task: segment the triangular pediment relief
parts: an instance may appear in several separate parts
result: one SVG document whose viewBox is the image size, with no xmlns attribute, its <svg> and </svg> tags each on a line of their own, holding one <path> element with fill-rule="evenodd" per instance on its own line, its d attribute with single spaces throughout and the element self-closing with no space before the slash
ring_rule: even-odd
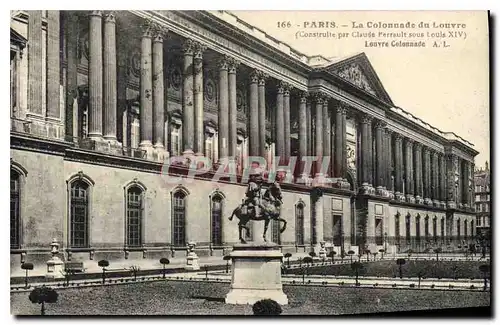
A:
<svg viewBox="0 0 500 325">
<path fill-rule="evenodd" d="M 375 71 L 364 53 L 363 53 L 341 60 L 326 66 L 322 69 L 341 78 L 357 88 L 376 97 L 381 100 L 389 104 L 393 105 L 392 101 L 383 86 Z"/>
</svg>

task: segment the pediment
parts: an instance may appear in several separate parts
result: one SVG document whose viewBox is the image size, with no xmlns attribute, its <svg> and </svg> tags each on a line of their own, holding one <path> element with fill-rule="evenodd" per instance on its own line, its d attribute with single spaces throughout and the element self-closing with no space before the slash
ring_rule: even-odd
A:
<svg viewBox="0 0 500 325">
<path fill-rule="evenodd" d="M 25 47 L 27 43 L 27 39 L 25 38 L 15 30 L 12 28 L 10 28 L 10 40 L 11 44 L 14 44 L 18 46 L 22 49 L 25 48 Z"/>
<path fill-rule="evenodd" d="M 330 64 L 321 69 L 346 81 L 355 87 L 389 104 L 394 105 L 388 94 L 385 90 L 381 82 L 367 57 L 364 53 L 360 53 L 360 54 L 346 58 Z"/>
</svg>

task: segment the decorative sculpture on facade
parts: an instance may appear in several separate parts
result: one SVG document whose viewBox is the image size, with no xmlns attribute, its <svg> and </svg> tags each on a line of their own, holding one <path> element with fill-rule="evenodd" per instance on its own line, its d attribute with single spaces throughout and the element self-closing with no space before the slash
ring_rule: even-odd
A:
<svg viewBox="0 0 500 325">
<path fill-rule="evenodd" d="M 242 230 L 245 229 L 248 237 L 250 230 L 246 224 L 251 220 L 260 221 L 264 221 L 265 225 L 264 226 L 263 238 L 266 243 L 267 241 L 266 235 L 270 220 L 276 220 L 283 223 L 280 233 L 285 232 L 287 221 L 280 217 L 282 202 L 281 188 L 278 182 L 272 183 L 266 191 L 261 196 L 263 179 L 261 172 L 255 172 L 249 177 L 249 181 L 244 202 L 235 209 L 233 211 L 229 218 L 230 222 L 235 216 L 239 219 L 239 239 L 244 245 L 246 242 L 242 234 Z"/>
<path fill-rule="evenodd" d="M 366 77 L 358 64 L 351 64 L 339 71 L 338 70 L 338 75 L 342 78 L 350 82 L 356 86 L 371 94 L 376 95 L 376 93 L 371 87 Z"/>
</svg>

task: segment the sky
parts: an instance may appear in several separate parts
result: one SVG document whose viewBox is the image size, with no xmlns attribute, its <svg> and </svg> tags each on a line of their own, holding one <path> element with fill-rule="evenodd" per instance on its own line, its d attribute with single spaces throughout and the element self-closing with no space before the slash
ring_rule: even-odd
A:
<svg viewBox="0 0 500 325">
<path fill-rule="evenodd" d="M 344 57 L 361 52 L 366 54 L 385 88 L 395 105 L 400 107 L 441 130 L 447 132 L 453 132 L 470 142 L 479 153 L 475 159 L 476 167 L 482 167 L 486 161 L 490 161 L 489 98 L 489 62 L 487 13 L 483 11 L 397 11 L 231 11 L 239 18 L 261 29 L 273 37 L 287 44 L 294 49 L 307 55 L 322 55 L 327 58 L 336 57 Z M 397 32 L 401 29 L 367 28 L 368 22 L 377 23 L 407 22 L 414 23 L 427 22 L 431 26 L 427 29 L 406 29 L 407 32 L 425 33 L 420 39 L 426 42 L 426 48 L 377 48 L 365 46 L 365 41 L 389 41 L 393 39 L 353 37 L 352 32 Z M 303 27 L 312 26 L 322 21 L 335 22 L 337 26 L 346 25 L 342 30 L 350 35 L 345 39 L 320 38 L 296 38 L 296 33 L 300 31 L 314 32 L 332 31 L 336 33 L 338 29 Z M 441 31 L 448 35 L 448 31 L 464 31 L 460 38 L 430 38 L 428 33 L 437 33 Z M 434 40 L 440 41 L 445 40 L 449 46 L 436 48 L 432 46 Z M 465 24 L 465 28 L 451 30 L 451 23 Z M 291 22 L 291 27 L 279 27 L 280 22 Z M 361 22 L 365 28 L 353 29 L 353 21 L 358 27 Z"/>
</svg>

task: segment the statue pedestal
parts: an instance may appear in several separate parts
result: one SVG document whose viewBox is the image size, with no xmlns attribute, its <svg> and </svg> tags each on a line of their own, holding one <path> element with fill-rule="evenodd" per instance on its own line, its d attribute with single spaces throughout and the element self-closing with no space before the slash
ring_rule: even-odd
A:
<svg viewBox="0 0 500 325">
<path fill-rule="evenodd" d="M 248 244 L 235 244 L 230 255 L 232 262 L 232 273 L 231 290 L 227 295 L 225 300 L 227 304 L 253 304 L 258 301 L 264 299 L 273 299 L 281 305 L 289 304 L 287 296 L 283 293 L 281 279 L 281 263 L 283 256 L 279 249 L 279 246 L 273 243 L 252 243 Z"/>
<path fill-rule="evenodd" d="M 47 266 L 47 270 L 46 277 L 48 279 L 53 279 L 64 278 L 64 273 L 63 275 L 64 267 L 64 263 L 59 257 L 55 256 L 46 262 Z"/>
<path fill-rule="evenodd" d="M 186 264 L 184 268 L 187 270 L 200 270 L 200 267 L 198 262 L 199 258 L 194 252 L 190 252 L 187 257 L 186 260 Z"/>
</svg>

